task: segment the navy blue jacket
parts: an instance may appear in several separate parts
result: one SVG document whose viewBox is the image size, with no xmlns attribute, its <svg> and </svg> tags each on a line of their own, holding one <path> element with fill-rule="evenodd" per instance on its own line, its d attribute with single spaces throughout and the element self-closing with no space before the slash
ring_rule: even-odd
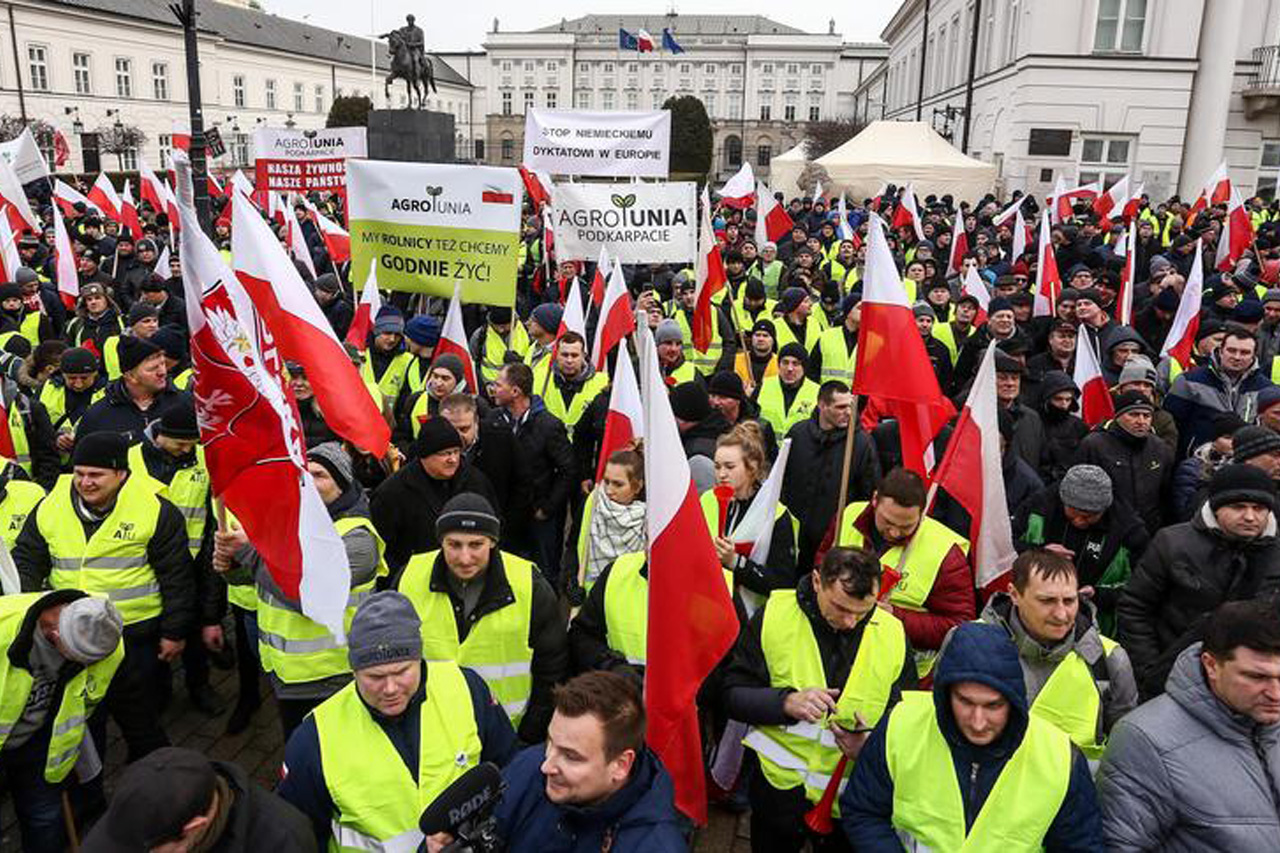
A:
<svg viewBox="0 0 1280 853">
<path fill-rule="evenodd" d="M 605 849 L 613 853 L 683 853 L 689 849 L 678 825 L 679 818 L 673 802 L 674 793 L 673 782 L 658 758 L 647 748 L 638 756 L 627 784 L 603 802 L 589 807 L 557 805 L 548 800 L 540 767 L 544 756 L 544 746 L 536 745 L 521 751 L 502 772 L 508 788 L 496 812 L 500 835 L 508 842 L 507 853 L 596 853 Z"/>
<path fill-rule="evenodd" d="M 938 665 L 933 692 L 940 727 L 951 751 L 965 812 L 966 830 L 970 830 L 1007 760 L 1011 757 L 1025 734 L 1029 706 L 1016 647 L 1002 629 L 978 623 L 965 623 L 954 630 Z M 884 715 L 856 760 L 854 771 L 840 799 L 841 827 L 858 853 L 904 850 L 892 824 L 894 786 L 886 760 L 885 742 L 889 714 Z M 1043 841 L 1048 853 L 1082 853 L 1104 849 L 1100 812 L 1086 758 L 1073 747 L 1073 764 L 1067 793 Z M 983 747 L 972 745 L 962 735 L 950 710 L 949 688 L 953 684 L 967 681 L 981 683 L 1001 692 L 1012 706 L 1007 729 L 992 743 Z"/>
<path fill-rule="evenodd" d="M 289 739 L 285 748 L 284 771 L 277 793 L 304 813 L 312 823 L 319 849 L 326 849 L 336 808 L 325 781 L 317 729 L 313 714 L 308 714 Z M 518 746 L 513 728 L 504 710 L 493 699 L 485 682 L 470 669 L 462 668 L 470 692 L 477 728 L 482 747 L 480 760 L 503 765 L 514 755 Z M 420 737 L 420 706 L 425 698 L 426 682 L 425 676 L 406 711 L 394 719 L 382 716 L 371 710 L 371 714 L 393 745 L 413 777 L 417 777 Z"/>
</svg>

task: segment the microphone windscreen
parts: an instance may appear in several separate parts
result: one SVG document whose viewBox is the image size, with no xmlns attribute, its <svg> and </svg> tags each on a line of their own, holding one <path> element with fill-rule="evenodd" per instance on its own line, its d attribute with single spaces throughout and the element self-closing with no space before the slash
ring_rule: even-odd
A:
<svg viewBox="0 0 1280 853">
<path fill-rule="evenodd" d="M 429 836 L 437 833 L 454 831 L 479 810 L 500 795 L 503 782 L 500 770 L 492 762 L 485 762 L 469 770 L 447 787 L 422 813 L 419 823 L 419 830 L 425 835 Z"/>
</svg>

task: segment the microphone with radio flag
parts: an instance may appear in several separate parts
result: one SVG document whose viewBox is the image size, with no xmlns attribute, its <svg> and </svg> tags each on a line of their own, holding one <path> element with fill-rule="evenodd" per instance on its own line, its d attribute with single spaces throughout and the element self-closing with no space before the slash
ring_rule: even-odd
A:
<svg viewBox="0 0 1280 853">
<path fill-rule="evenodd" d="M 493 853 L 506 847 L 498 835 L 493 811 L 501 798 L 506 786 L 498 767 L 490 762 L 484 762 L 469 770 L 453 782 L 421 813 L 418 829 L 427 837 L 440 833 L 448 833 L 456 839 L 441 853 Z"/>
</svg>

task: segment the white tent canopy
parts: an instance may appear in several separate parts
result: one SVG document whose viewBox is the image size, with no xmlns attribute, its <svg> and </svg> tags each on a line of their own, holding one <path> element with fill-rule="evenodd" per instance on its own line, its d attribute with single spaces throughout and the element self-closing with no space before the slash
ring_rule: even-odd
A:
<svg viewBox="0 0 1280 853">
<path fill-rule="evenodd" d="M 996 174 L 995 166 L 964 155 L 923 122 L 876 121 L 850 140 L 815 161 L 826 169 L 832 185 L 825 188 L 829 194 L 845 191 L 854 199 L 869 198 L 889 182 L 901 186 L 912 182 L 917 194 L 950 194 L 959 199 L 975 199 L 993 190 Z"/>
<path fill-rule="evenodd" d="M 787 151 L 772 157 L 769 164 L 770 170 L 768 184 L 772 190 L 783 193 L 789 198 L 804 194 L 798 184 L 798 179 L 808 161 L 805 151 L 805 144 L 803 141 Z"/>
</svg>

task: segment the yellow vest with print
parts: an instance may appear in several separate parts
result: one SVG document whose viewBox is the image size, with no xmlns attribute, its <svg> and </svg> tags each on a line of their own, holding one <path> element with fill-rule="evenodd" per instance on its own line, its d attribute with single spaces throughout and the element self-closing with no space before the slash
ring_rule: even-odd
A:
<svg viewBox="0 0 1280 853">
<path fill-rule="evenodd" d="M 808 379 L 802 379 L 802 383 L 792 400 L 790 409 L 786 409 L 784 396 L 780 377 L 774 376 L 763 380 L 757 399 L 760 410 L 760 416 L 771 424 L 777 437 L 785 437 L 792 426 L 808 418 L 817 405 L 819 385 Z"/>
<path fill-rule="evenodd" d="M 417 825 L 421 813 L 454 781 L 479 763 L 482 747 L 475 721 L 474 704 L 462 670 L 451 661 L 429 662 L 425 668 L 426 694 L 419 711 L 419 750 L 416 780 L 359 695 L 354 683 L 349 684 L 313 711 L 326 787 L 335 807 L 328 850 L 361 853 L 368 851 L 416 851 L 424 838 Z"/>
<path fill-rule="evenodd" d="M 459 641 L 453 606 L 449 594 L 430 590 L 430 578 L 439 550 L 413 556 L 406 566 L 397 588 L 412 601 L 421 619 L 425 658 L 430 661 L 451 660 L 472 669 L 483 678 L 516 727 L 522 718 L 532 690 L 531 664 L 534 653 L 529 641 L 532 612 L 533 574 L 536 570 L 532 562 L 501 552 L 502 565 L 515 600 L 473 622 L 465 640 Z"/>
<path fill-rule="evenodd" d="M 857 717 L 867 726 L 874 727 L 886 711 L 894 685 L 901 676 L 907 646 L 904 628 L 897 618 L 884 609 L 874 607 L 865 626 L 854 662 L 830 720 L 850 730 L 857 726 Z M 787 790 L 803 785 L 808 801 L 817 803 L 829 783 L 841 756 L 833 734 L 824 723 L 796 722 L 786 726 L 754 726 L 743 742 L 757 753 L 765 779 L 776 789 Z M 779 590 L 770 595 L 765 607 L 761 630 L 761 643 L 772 687 L 799 690 L 828 687 L 819 650 L 807 617 L 798 604 L 796 590 Z M 837 802 L 832 814 L 840 814 Z"/>
<path fill-rule="evenodd" d="M 966 832 L 965 808 L 951 752 L 936 720 L 936 710 L 932 693 L 908 690 L 890 714 L 885 743 L 886 760 L 894 787 L 892 823 L 901 836 L 916 844 L 907 849 L 985 853 L 1016 853 L 1042 850 L 1045 837 L 1066 795 L 1071 775 L 1072 756 L 1070 739 L 1051 724 L 1031 715 L 1021 743 L 1000 772 L 972 827 Z"/>
<path fill-rule="evenodd" d="M 72 502 L 72 475 L 64 473 L 36 510 L 37 526 L 49 549 L 52 565 L 50 584 L 53 589 L 79 589 L 92 594 L 104 595 L 118 608 L 126 626 L 158 616 L 162 613 L 162 600 L 158 580 L 148 561 L 147 548 L 157 526 L 161 509 L 160 500 L 141 478 L 129 477 L 117 495 L 115 506 L 88 540 Z"/>
<path fill-rule="evenodd" d="M 263 670 L 272 673 L 283 682 L 291 684 L 315 681 L 350 672 L 346 643 L 337 639 L 327 628 L 301 614 L 301 604 L 280 599 L 267 586 L 260 583 L 257 587 L 258 650 Z M 368 518 L 353 516 L 335 519 L 334 526 L 340 537 L 356 529 L 365 529 L 375 539 L 379 557 L 379 568 L 367 582 L 351 588 L 344 614 L 344 633 L 349 632 L 357 607 L 374 592 L 378 577 L 385 577 L 390 571 L 383 561 L 384 543 Z"/>
<path fill-rule="evenodd" d="M 44 489 L 34 481 L 10 480 L 4 485 L 5 493 L 4 498 L 0 502 L 0 536 L 8 548 L 12 549 L 29 515 L 46 495 Z"/>
<path fill-rule="evenodd" d="M 110 683 L 124 656 L 124 643 L 118 640 L 115 649 L 101 660 L 80 669 L 66 681 L 52 725 L 52 733 L 46 754 L 44 777 L 47 782 L 56 784 L 65 780 L 79 757 L 80 747 L 87 733 L 86 724 L 88 717 L 105 696 Z M 4 742 L 25 710 L 34 682 L 31 671 L 12 664 L 8 654 L 0 655 L 0 747 Z M 7 650 L 13 645 L 30 609 L 46 593 L 23 593 L 0 597 L 0 647 Z"/>
</svg>

